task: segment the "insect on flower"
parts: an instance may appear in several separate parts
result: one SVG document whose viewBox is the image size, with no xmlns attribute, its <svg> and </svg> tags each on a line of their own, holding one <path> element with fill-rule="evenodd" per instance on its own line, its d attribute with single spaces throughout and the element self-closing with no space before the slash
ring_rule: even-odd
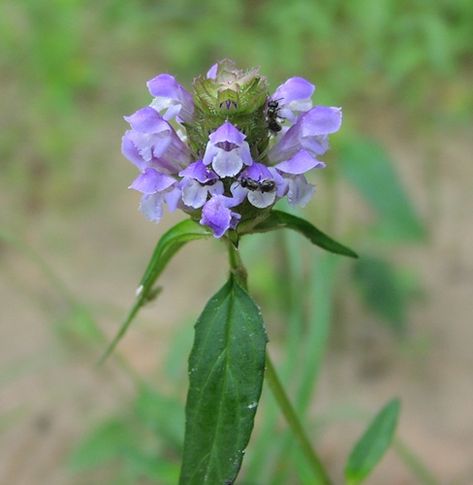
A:
<svg viewBox="0 0 473 485">
<path fill-rule="evenodd" d="M 272 192 L 276 187 L 276 183 L 272 180 L 267 180 L 259 181 L 253 180 L 248 177 L 242 177 L 240 181 L 241 188 L 242 187 L 252 191 L 260 190 L 263 193 Z"/>
<path fill-rule="evenodd" d="M 267 103 L 266 116 L 267 117 L 268 129 L 272 132 L 277 133 L 281 131 L 282 127 L 279 122 L 279 111 L 280 109 L 278 101 L 270 99 Z"/>
</svg>

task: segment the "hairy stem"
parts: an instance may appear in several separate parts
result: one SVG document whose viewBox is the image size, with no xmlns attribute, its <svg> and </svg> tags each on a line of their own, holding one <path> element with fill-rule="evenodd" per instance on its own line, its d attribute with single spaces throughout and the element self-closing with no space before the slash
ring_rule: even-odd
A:
<svg viewBox="0 0 473 485">
<path fill-rule="evenodd" d="M 266 353 L 266 368 L 265 377 L 280 408 L 288 424 L 299 443 L 313 471 L 316 484 L 325 485 L 329 485 L 331 482 L 325 469 L 310 442 L 293 406 L 290 401 L 286 392 L 284 389 L 269 355 Z M 230 269 L 232 273 L 242 287 L 247 291 L 247 272 L 243 264 L 238 247 L 238 241 L 233 241 L 229 239 L 227 241 L 228 245 Z"/>
</svg>

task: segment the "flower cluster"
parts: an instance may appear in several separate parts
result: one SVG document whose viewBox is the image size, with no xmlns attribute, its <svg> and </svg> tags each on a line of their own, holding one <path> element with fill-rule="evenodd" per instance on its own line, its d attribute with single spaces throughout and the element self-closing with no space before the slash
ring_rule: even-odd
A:
<svg viewBox="0 0 473 485">
<path fill-rule="evenodd" d="M 140 209 L 149 220 L 157 222 L 161 219 L 165 203 L 171 211 L 180 208 L 204 225 L 208 226 L 218 238 L 245 221 L 261 219 L 280 198 L 287 197 L 289 203 L 304 206 L 312 196 L 315 188 L 305 179 L 305 172 L 326 166 L 319 158 L 328 150 L 328 135 L 340 129 L 342 115 L 340 107 L 313 106 L 311 100 L 315 87 L 305 79 L 298 77 L 289 78 L 270 96 L 265 79 L 256 70 L 240 71 L 231 61 L 225 60 L 212 66 L 206 75 L 194 79 L 192 95 L 169 74 L 160 74 L 146 84 L 153 99 L 151 104 L 124 118 L 131 126 L 122 139 L 122 153 L 140 170 L 140 174 L 129 187 L 142 193 Z"/>
</svg>

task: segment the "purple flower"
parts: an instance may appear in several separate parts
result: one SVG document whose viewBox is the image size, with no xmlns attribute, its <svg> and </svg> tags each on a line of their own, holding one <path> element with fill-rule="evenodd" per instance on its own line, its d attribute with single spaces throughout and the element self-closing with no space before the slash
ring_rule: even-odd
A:
<svg viewBox="0 0 473 485">
<path fill-rule="evenodd" d="M 305 206 L 316 189 L 304 177 L 309 170 L 326 167 L 319 157 L 328 150 L 328 136 L 340 128 L 342 116 L 341 108 L 311 105 L 315 86 L 301 77 L 292 77 L 278 87 L 271 97 L 268 92 L 266 80 L 257 69 L 239 70 L 233 61 L 226 59 L 211 66 L 206 75 L 194 79 L 192 95 L 170 74 L 160 74 L 146 83 L 153 99 L 150 105 L 124 118 L 131 125 L 122 138 L 122 153 L 140 170 L 140 174 L 129 187 L 142 193 L 140 208 L 148 219 L 158 222 L 162 216 L 164 203 L 172 210 L 178 207 L 212 229 L 215 237 L 220 238 L 230 229 L 236 229 L 240 221 L 245 222 L 257 216 L 258 209 L 270 209 L 280 198 L 287 197 L 289 203 Z"/>
<path fill-rule="evenodd" d="M 320 161 L 313 157 L 309 151 L 302 149 L 297 152 L 294 156 L 289 159 L 282 162 L 276 165 L 275 168 L 282 172 L 286 174 L 296 175 L 305 173 L 310 170 L 314 168 L 325 168 L 325 163 Z"/>
<path fill-rule="evenodd" d="M 271 149 L 268 154 L 269 159 L 273 162 L 281 162 L 293 156 L 302 148 L 310 152 L 315 155 L 323 155 L 328 149 L 328 139 L 327 135 L 336 132 L 341 127 L 342 115 L 341 108 L 321 106 L 317 106 L 300 116 L 296 123 L 291 127 Z"/>
<path fill-rule="evenodd" d="M 127 131 L 124 136 L 122 142 L 122 152 L 129 160 L 142 170 L 147 167 L 152 167 L 161 170 L 166 173 L 175 174 L 185 167 L 191 160 L 189 148 L 184 144 L 170 124 L 161 117 L 155 110 L 150 107 L 145 107 L 128 116 L 123 117 L 130 123 L 132 129 Z"/>
<path fill-rule="evenodd" d="M 223 178 L 237 175 L 244 165 L 251 165 L 253 162 L 251 157 L 249 145 L 245 140 L 246 136 L 235 127 L 230 122 L 226 121 L 217 130 L 210 134 L 209 138 L 203 159 L 203 163 L 207 165 L 211 164 L 213 169 L 217 175 Z"/>
<path fill-rule="evenodd" d="M 228 229 L 235 229 L 242 215 L 230 210 L 230 209 L 239 203 L 232 198 L 230 198 L 223 195 L 216 195 L 209 200 L 203 207 L 202 212 L 202 216 L 200 223 L 211 228 L 216 238 L 222 237 Z"/>
<path fill-rule="evenodd" d="M 288 190 L 287 194 L 288 202 L 292 205 L 298 205 L 304 207 L 308 203 L 312 196 L 315 191 L 315 188 L 312 184 L 308 183 L 304 175 L 295 175 L 293 176 L 287 176 L 286 179 L 288 183 Z"/>
<path fill-rule="evenodd" d="M 294 77 L 287 80 L 286 82 L 279 86 L 271 97 L 272 100 L 278 102 L 278 116 L 284 120 L 288 120 L 292 124 L 296 120 L 298 115 L 311 109 L 312 107 L 312 103 L 311 98 L 315 89 L 315 86 L 306 80 L 300 77 Z"/>
<path fill-rule="evenodd" d="M 146 83 L 150 93 L 154 98 L 150 106 L 155 109 L 158 113 L 162 113 L 163 118 L 167 121 L 175 118 L 179 122 L 190 122 L 193 116 L 194 106 L 192 95 L 181 85 L 176 80 L 172 75 L 166 74 L 160 74 Z"/>
<path fill-rule="evenodd" d="M 233 197 L 241 203 L 247 198 L 250 203 L 255 207 L 263 209 L 270 206 L 275 203 L 276 199 L 284 196 L 288 187 L 287 183 L 274 167 L 267 167 L 260 163 L 253 163 L 250 167 L 246 168 L 240 175 L 238 180 L 232 184 L 231 189 Z"/>
<path fill-rule="evenodd" d="M 148 219 L 154 222 L 159 222 L 162 216 L 162 206 L 165 201 L 168 205 L 170 211 L 176 210 L 181 194 L 181 192 L 177 185 L 177 182 L 175 178 L 159 172 L 152 168 L 146 168 L 132 183 L 129 188 L 139 191 L 143 194 L 140 205 L 140 209 Z"/>
<path fill-rule="evenodd" d="M 196 209 L 202 207 L 205 203 L 209 195 L 222 195 L 224 192 L 223 182 L 219 180 L 217 175 L 213 172 L 199 160 L 193 163 L 179 173 L 183 179 L 180 184 L 182 192 L 182 200 L 185 205 Z"/>
<path fill-rule="evenodd" d="M 314 158 L 308 151 L 301 149 L 293 157 L 274 166 L 282 175 L 288 187 L 287 194 L 288 200 L 290 204 L 304 207 L 308 202 L 312 196 L 315 190 L 314 186 L 308 183 L 303 174 L 314 168 L 324 168 L 326 164 Z"/>
</svg>

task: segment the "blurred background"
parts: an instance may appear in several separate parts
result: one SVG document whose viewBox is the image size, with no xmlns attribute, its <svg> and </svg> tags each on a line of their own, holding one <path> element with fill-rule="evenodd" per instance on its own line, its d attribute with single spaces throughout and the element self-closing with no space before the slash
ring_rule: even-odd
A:
<svg viewBox="0 0 473 485">
<path fill-rule="evenodd" d="M 137 284 L 158 237 L 182 216 L 168 214 L 158 227 L 146 221 L 137 210 L 139 195 L 127 189 L 136 169 L 120 155 L 120 138 L 126 127 L 122 117 L 151 102 L 144 82 L 161 72 L 172 72 L 185 86 L 217 60 L 230 56 L 242 67 L 260 66 L 274 88 L 291 76 L 300 75 L 316 83 L 315 103 L 344 107 L 344 126 L 333 138 L 327 169 L 312 179 L 319 190 L 303 214 L 316 225 L 361 254 L 358 262 L 324 254 L 296 235 L 283 232 L 249 238 L 242 243 L 253 295 L 262 307 L 270 338 L 269 349 L 315 444 L 338 484 L 348 452 L 370 419 L 393 395 L 403 400 L 397 442 L 367 484 L 473 484 L 472 289 L 473 142 L 471 137 L 473 4 L 469 1 L 319 0 L 200 0 L 151 1 L 5 0 L 0 1 L 0 426 L 0 484 L 176 484 L 182 441 L 187 357 L 193 337 L 193 324 L 207 299 L 222 285 L 226 272 L 226 255 L 218 243 L 196 242 L 184 248 L 162 277 L 163 294 L 143 310 L 111 359 L 101 369 L 94 365 L 132 303 Z M 293 442 L 269 392 L 264 390 L 253 435 L 238 483 L 250 485 L 311 483 L 308 468 Z"/>
</svg>

